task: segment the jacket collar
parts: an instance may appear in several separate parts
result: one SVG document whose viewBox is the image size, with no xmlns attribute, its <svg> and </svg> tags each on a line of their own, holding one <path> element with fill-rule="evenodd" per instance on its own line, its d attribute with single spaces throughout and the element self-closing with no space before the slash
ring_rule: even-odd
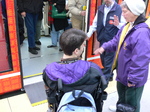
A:
<svg viewBox="0 0 150 112">
<path fill-rule="evenodd" d="M 134 26 L 138 24 L 142 23 L 146 21 L 146 17 L 145 19 L 144 15 L 140 14 L 142 15 L 138 16 L 138 17 L 135 21 L 133 25 Z"/>
<path fill-rule="evenodd" d="M 112 7 L 110 11 L 115 11 L 117 6 L 117 4 L 118 3 L 114 2 Z M 99 6 L 99 10 L 103 13 L 104 13 L 104 9 L 105 5 L 104 3 L 100 8 Z"/>
<path fill-rule="evenodd" d="M 140 14 L 142 15 L 138 16 L 138 17 L 133 24 L 133 26 L 135 26 L 146 21 L 147 19 L 143 16 L 145 15 Z M 128 21 L 125 25 L 129 23 Z"/>
</svg>

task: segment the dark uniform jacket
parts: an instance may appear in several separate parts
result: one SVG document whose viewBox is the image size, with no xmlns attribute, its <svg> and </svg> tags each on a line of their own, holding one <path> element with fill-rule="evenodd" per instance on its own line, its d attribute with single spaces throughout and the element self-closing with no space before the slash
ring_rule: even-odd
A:
<svg viewBox="0 0 150 112">
<path fill-rule="evenodd" d="M 31 13 L 35 13 L 36 14 L 40 12 L 42 7 L 43 7 L 43 0 L 17 0 L 17 4 L 20 14 L 22 12 Z"/>
<path fill-rule="evenodd" d="M 111 25 L 111 21 L 115 20 L 114 19 L 114 15 L 118 16 L 120 21 L 122 10 L 121 12 L 121 7 L 115 2 L 112 8 L 108 13 L 106 19 L 105 25 L 104 27 L 102 20 L 103 22 L 104 14 L 104 9 L 105 5 L 104 4 L 98 7 L 98 15 L 97 24 L 98 22 L 97 27 L 97 39 L 101 44 L 102 45 L 103 43 L 108 41 L 112 39 L 117 33 L 119 29 L 115 26 L 112 24 Z"/>
<path fill-rule="evenodd" d="M 53 20 L 55 29 L 57 31 L 64 29 L 68 26 L 68 22 L 67 17 L 63 19 L 60 19 L 56 18 L 58 19 L 54 18 L 54 22 Z M 52 1 L 53 4 L 56 3 L 56 7 L 58 11 L 58 12 L 62 13 L 61 12 L 65 10 L 66 3 L 65 0 L 49 0 Z"/>
</svg>

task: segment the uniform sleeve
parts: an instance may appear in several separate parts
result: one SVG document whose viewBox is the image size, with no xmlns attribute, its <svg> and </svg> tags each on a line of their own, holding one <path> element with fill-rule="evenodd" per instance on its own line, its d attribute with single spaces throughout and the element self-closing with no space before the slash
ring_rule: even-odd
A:
<svg viewBox="0 0 150 112">
<path fill-rule="evenodd" d="M 17 5 L 19 13 L 25 12 L 24 11 L 24 9 L 23 0 L 17 0 Z"/>
<path fill-rule="evenodd" d="M 92 35 L 94 31 L 95 32 L 97 28 L 97 12 L 96 14 L 93 21 L 92 25 L 91 25 L 87 34 L 87 35 L 89 39 Z"/>
<path fill-rule="evenodd" d="M 149 65 L 150 59 L 150 31 L 148 30 L 144 30 L 144 27 L 142 31 L 141 27 L 139 30 L 141 30 L 133 36 L 138 39 L 133 39 L 134 42 L 132 44 L 132 54 L 130 66 L 129 68 L 128 81 L 129 82 L 136 85 L 136 84 L 140 83 L 143 79 L 143 78 L 147 78 L 148 72 Z M 134 41 L 135 40 L 137 41 Z"/>
<path fill-rule="evenodd" d="M 74 0 L 68 0 L 68 7 L 70 12 L 75 15 L 80 15 L 80 11 L 81 13 L 80 8 L 79 10 L 76 6 L 76 1 Z"/>
</svg>

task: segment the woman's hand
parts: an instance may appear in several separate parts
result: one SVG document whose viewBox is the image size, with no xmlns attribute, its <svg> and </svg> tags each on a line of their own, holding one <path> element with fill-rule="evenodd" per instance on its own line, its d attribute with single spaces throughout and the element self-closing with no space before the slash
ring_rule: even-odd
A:
<svg viewBox="0 0 150 112">
<path fill-rule="evenodd" d="M 134 87 L 136 85 L 134 84 L 128 83 L 128 87 Z"/>
<path fill-rule="evenodd" d="M 104 48 L 100 47 L 101 48 L 96 49 L 94 52 L 95 55 L 100 54 L 101 54 L 105 51 Z"/>
<path fill-rule="evenodd" d="M 119 24 L 119 20 L 118 16 L 114 15 L 114 20 L 113 25 L 118 26 Z"/>
</svg>

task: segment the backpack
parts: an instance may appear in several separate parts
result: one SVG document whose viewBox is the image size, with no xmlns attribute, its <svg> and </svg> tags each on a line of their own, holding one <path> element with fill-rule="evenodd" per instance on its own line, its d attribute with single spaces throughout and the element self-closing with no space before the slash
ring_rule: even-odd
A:
<svg viewBox="0 0 150 112">
<path fill-rule="evenodd" d="M 81 90 L 72 90 L 74 91 L 67 92 L 64 94 L 60 102 L 58 107 L 57 112 L 96 112 L 96 107 L 95 102 L 91 94 L 83 91 Z M 86 103 L 88 99 L 88 102 L 89 100 L 90 105 L 80 105 L 80 103 L 76 102 L 76 104 L 72 102 L 78 101 L 77 100 L 81 101 L 82 98 L 82 102 L 84 99 Z"/>
</svg>

